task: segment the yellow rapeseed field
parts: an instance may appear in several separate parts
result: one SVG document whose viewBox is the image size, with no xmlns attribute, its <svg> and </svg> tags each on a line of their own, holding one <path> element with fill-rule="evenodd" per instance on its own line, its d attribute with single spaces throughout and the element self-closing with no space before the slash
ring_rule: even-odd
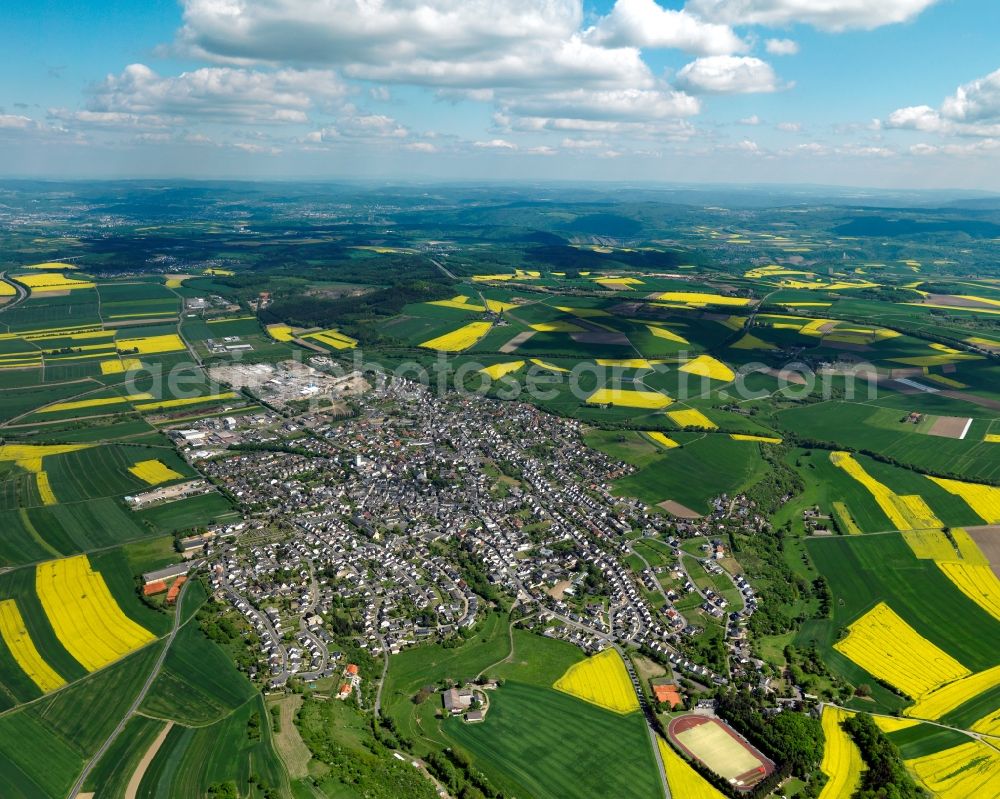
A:
<svg viewBox="0 0 1000 799">
<path fill-rule="evenodd" d="M 919 495 L 900 496 L 885 485 L 868 474 L 849 452 L 836 451 L 830 453 L 830 459 L 833 464 L 845 471 L 868 490 L 897 530 L 908 530 L 930 528 L 941 528 L 943 525 Z"/>
<path fill-rule="evenodd" d="M 153 485 L 182 478 L 184 476 L 170 468 L 157 459 L 151 459 L 139 462 L 130 467 L 128 471 L 148 484 Z"/>
<path fill-rule="evenodd" d="M 153 399 L 153 395 L 145 392 L 124 396 L 106 397 L 56 403 L 40 409 L 39 413 L 49 413 L 115 405 L 129 402 Z"/>
<path fill-rule="evenodd" d="M 657 736 L 657 743 L 664 766 L 668 783 L 672 794 L 680 799 L 725 799 L 724 795 L 694 770 L 692 766 L 682 757 L 665 741 Z"/>
<path fill-rule="evenodd" d="M 668 302 L 678 302 L 697 307 L 708 305 L 744 306 L 751 304 L 750 299 L 710 293 L 688 292 L 664 292 L 656 295 L 656 299 Z"/>
<path fill-rule="evenodd" d="M 983 356 L 959 353 L 960 354 L 945 354 L 925 356 L 890 358 L 890 361 L 910 366 L 925 367 L 937 366 L 951 364 L 960 361 L 977 360 L 982 359 Z"/>
<path fill-rule="evenodd" d="M 596 308 L 565 306 L 555 306 L 556 309 L 580 318 L 603 317 L 612 315 L 604 310 Z"/>
<path fill-rule="evenodd" d="M 76 270 L 79 268 L 74 265 L 62 262 L 46 262 L 24 266 L 23 268 L 28 269 L 48 270 L 52 271 L 57 270 Z"/>
<path fill-rule="evenodd" d="M 49 273 L 22 275 L 16 277 L 17 282 L 30 288 L 33 293 L 41 293 L 92 288 L 96 285 L 92 282 L 70 278 L 60 273 Z"/>
<path fill-rule="evenodd" d="M 937 565 L 953 584 L 968 597 L 996 619 L 1000 621 L 1000 581 L 990 566 L 960 561 L 938 561 Z"/>
<path fill-rule="evenodd" d="M 782 439 L 779 437 L 772 437 L 756 435 L 740 434 L 730 434 L 730 438 L 733 440 L 742 441 L 754 441 L 763 443 L 776 444 L 782 443 Z"/>
<path fill-rule="evenodd" d="M 488 375 L 493 379 L 498 379 L 506 375 L 520 370 L 527 362 L 523 360 L 517 361 L 494 364 L 479 370 L 479 371 Z"/>
<path fill-rule="evenodd" d="M 992 736 L 1000 737 L 1000 709 L 995 709 L 982 718 L 976 721 L 971 728 L 973 731 Z"/>
<path fill-rule="evenodd" d="M 5 444 L 0 447 L 0 461 L 13 461 L 19 466 L 30 472 L 37 472 L 41 470 L 42 459 L 47 456 L 65 454 L 89 448 L 93 444 L 79 444 L 65 445 Z"/>
<path fill-rule="evenodd" d="M 537 332 L 581 333 L 585 329 L 572 322 L 561 320 L 556 320 L 549 322 L 543 322 L 530 325 L 531 328 Z"/>
<path fill-rule="evenodd" d="M 274 339 L 281 342 L 291 341 L 295 337 L 290 326 L 283 324 L 271 324 L 266 326 L 267 333 Z"/>
<path fill-rule="evenodd" d="M 181 277 L 168 277 L 165 282 L 165 286 L 168 288 L 178 288 L 182 286 L 185 278 Z"/>
<path fill-rule="evenodd" d="M 880 731 L 887 734 L 905 729 L 920 724 L 920 720 L 903 718 L 893 716 L 873 715 L 872 719 Z"/>
<path fill-rule="evenodd" d="M 141 360 L 134 358 L 122 358 L 111 360 L 101 361 L 99 365 L 101 369 L 102 375 L 109 375 L 122 373 L 137 370 L 142 368 Z"/>
<path fill-rule="evenodd" d="M 646 328 L 654 337 L 663 339 L 686 345 L 690 343 L 687 339 L 666 328 L 653 325 L 647 323 Z"/>
<path fill-rule="evenodd" d="M 135 409 L 141 411 L 153 411 L 185 406 L 195 404 L 235 398 L 239 395 L 235 392 L 225 392 L 214 394 L 181 399 L 161 400 L 153 402 L 134 404 Z"/>
<path fill-rule="evenodd" d="M 120 339 L 115 342 L 119 351 L 126 353 L 135 350 L 141 355 L 166 353 L 180 351 L 187 349 L 178 334 L 165 334 L 160 335 Z"/>
<path fill-rule="evenodd" d="M 851 514 L 849 509 L 845 503 L 838 501 L 832 501 L 832 505 L 837 514 L 838 521 L 846 528 L 846 532 L 851 535 L 861 534 L 862 532 L 856 521 Z"/>
<path fill-rule="evenodd" d="M 724 363 L 709 355 L 700 355 L 681 366 L 679 371 L 727 382 L 735 380 L 735 373 Z"/>
<path fill-rule="evenodd" d="M 38 651 L 27 629 L 15 600 L 7 599 L 0 601 L 0 635 L 18 665 L 44 694 L 65 685 L 65 680 L 49 666 Z"/>
<path fill-rule="evenodd" d="M 956 559 L 958 555 L 954 546 L 945 534 L 940 530 L 923 530 L 915 531 L 911 530 L 902 532 L 903 538 L 918 559 L 930 559 L 935 561 Z"/>
<path fill-rule="evenodd" d="M 492 324 L 488 322 L 472 322 L 454 331 L 424 342 L 419 345 L 420 347 L 439 351 L 450 352 L 462 351 L 472 346 L 490 330 Z"/>
<path fill-rule="evenodd" d="M 962 498 L 972 509 L 976 513 L 990 524 L 1000 523 L 1000 488 L 955 480 L 935 477 L 928 478 L 949 492 Z"/>
<path fill-rule="evenodd" d="M 653 391 L 602 388 L 597 390 L 587 398 L 586 403 L 600 405 L 604 404 L 625 407 L 652 409 L 661 409 L 669 406 L 674 401 L 669 396 Z"/>
<path fill-rule="evenodd" d="M 751 334 L 746 334 L 738 341 L 731 345 L 731 349 L 750 350 L 758 349 L 761 350 L 772 350 L 777 348 L 773 345 Z"/>
<path fill-rule="evenodd" d="M 596 363 L 601 366 L 614 368 L 633 369 L 650 369 L 653 362 L 647 359 L 641 358 L 617 359 L 597 358 Z"/>
<path fill-rule="evenodd" d="M 944 684 L 971 674 L 967 668 L 915 631 L 884 602 L 880 603 L 848 627 L 849 635 L 834 644 L 834 648 L 874 676 L 887 682 L 911 697 L 917 699 Z"/>
<path fill-rule="evenodd" d="M 913 718 L 935 720 L 940 718 L 971 699 L 1000 685 L 1000 665 L 971 675 L 943 686 L 921 698 L 918 702 L 904 711 L 904 715 Z"/>
<path fill-rule="evenodd" d="M 569 371 L 569 370 L 539 359 L 531 359 L 531 363 L 541 368 L 554 372 L 564 373 Z"/>
<path fill-rule="evenodd" d="M 44 505 L 54 505 L 59 503 L 52 489 L 49 481 L 47 472 L 43 470 L 39 470 L 35 474 L 37 489 L 40 497 Z"/>
<path fill-rule="evenodd" d="M 639 709 L 638 699 L 621 657 L 615 649 L 608 649 L 573 665 L 552 685 L 555 689 L 617 713 L 628 713 Z"/>
<path fill-rule="evenodd" d="M 825 740 L 821 769 L 829 779 L 823 788 L 819 799 L 850 799 L 859 786 L 864 765 L 859 748 L 840 725 L 842 721 L 854 715 L 841 709 L 828 706 L 823 706 L 822 724 Z"/>
<path fill-rule="evenodd" d="M 645 435 L 646 435 L 655 442 L 669 449 L 679 447 L 679 444 L 674 439 L 670 438 L 663 433 L 658 431 L 646 431 Z"/>
<path fill-rule="evenodd" d="M 989 433 L 984 436 L 984 443 L 1000 443 L 1000 434 Z"/>
<path fill-rule="evenodd" d="M 219 268 L 206 268 L 202 273 L 206 275 L 225 276 L 231 277 L 235 275 L 235 271 Z"/>
<path fill-rule="evenodd" d="M 0 281 L 0 297 L 16 296 L 17 291 L 14 286 L 4 281 Z"/>
<path fill-rule="evenodd" d="M 695 427 L 711 429 L 716 429 L 718 426 L 700 411 L 696 409 L 686 409 L 684 410 L 672 411 L 666 412 L 670 419 L 682 427 Z"/>
<path fill-rule="evenodd" d="M 904 761 L 920 782 L 938 799 L 974 799 L 1000 796 L 1000 752 L 983 742 L 972 741 L 923 757 Z"/>
<path fill-rule="evenodd" d="M 955 543 L 963 560 L 970 563 L 981 565 L 989 565 L 990 561 L 983 553 L 975 542 L 965 529 L 961 528 L 952 528 L 951 532 L 951 536 Z"/>
<path fill-rule="evenodd" d="M 460 295 L 448 300 L 441 300 L 428 302 L 427 304 L 432 305 L 475 312 L 483 312 L 486 310 L 485 306 L 469 302 L 469 297 L 465 295 Z"/>
<path fill-rule="evenodd" d="M 44 562 L 36 567 L 36 593 L 58 639 L 70 654 L 88 671 L 94 671 L 155 640 L 155 636 L 124 614 L 108 588 L 102 575 L 92 570 L 86 555 Z"/>
<path fill-rule="evenodd" d="M 357 344 L 357 340 L 331 329 L 303 335 L 302 338 L 314 340 L 338 350 L 354 348 Z"/>
<path fill-rule="evenodd" d="M 925 379 L 945 386 L 950 388 L 961 389 L 968 388 L 968 385 L 956 380 L 937 374 L 925 374 Z"/>
</svg>

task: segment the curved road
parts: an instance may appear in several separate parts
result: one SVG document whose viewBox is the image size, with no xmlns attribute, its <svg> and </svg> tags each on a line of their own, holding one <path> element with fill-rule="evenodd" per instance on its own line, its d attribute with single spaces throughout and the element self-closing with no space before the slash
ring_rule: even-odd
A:
<svg viewBox="0 0 1000 799">
<path fill-rule="evenodd" d="M 175 637 L 180 628 L 183 615 L 183 598 L 190 581 L 186 581 L 182 586 L 176 601 L 176 608 L 173 626 L 155 664 L 142 688 L 130 707 L 116 727 L 102 745 L 87 763 L 68 794 L 69 799 L 73 799 L 78 796 L 87 778 L 94 767 L 115 741 L 144 699 L 161 669 L 166 656 Z"/>
</svg>

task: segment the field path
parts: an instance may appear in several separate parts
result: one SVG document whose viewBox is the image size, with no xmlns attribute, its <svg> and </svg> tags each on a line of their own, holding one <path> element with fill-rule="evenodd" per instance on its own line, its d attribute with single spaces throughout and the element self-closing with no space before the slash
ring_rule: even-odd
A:
<svg viewBox="0 0 1000 799">
<path fill-rule="evenodd" d="M 174 721 L 168 721 L 162 730 L 148 748 L 142 759 L 138 764 L 129 781 L 124 794 L 125 799 L 136 799 L 137 793 L 141 782 L 149 766 L 162 745 L 174 724 Z"/>
<path fill-rule="evenodd" d="M 181 588 L 175 604 L 176 609 L 173 622 L 173 626 L 157 659 L 141 690 L 114 730 L 86 764 L 78 778 L 68 793 L 69 799 L 77 799 L 86 780 L 92 770 L 121 733 L 129 720 L 135 713 L 141 704 L 159 673 L 172 643 L 181 627 L 183 600 L 185 592 L 191 581 L 187 581 Z"/>
</svg>

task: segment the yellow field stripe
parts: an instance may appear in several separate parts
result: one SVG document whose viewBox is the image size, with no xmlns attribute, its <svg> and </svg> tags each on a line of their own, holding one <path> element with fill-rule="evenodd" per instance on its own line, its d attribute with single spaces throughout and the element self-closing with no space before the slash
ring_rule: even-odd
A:
<svg viewBox="0 0 1000 799">
<path fill-rule="evenodd" d="M 717 425 L 703 413 L 696 409 L 683 409 L 685 410 L 669 411 L 667 413 L 668 417 L 677 424 L 682 427 L 696 427 L 710 429 L 716 429 Z"/>
<path fill-rule="evenodd" d="M 123 396 L 97 398 L 59 403 L 47 407 L 40 410 L 39 413 L 51 413 L 55 412 L 107 406 L 126 403 L 136 401 L 153 399 L 153 395 L 147 392 Z"/>
<path fill-rule="evenodd" d="M 47 472 L 41 470 L 35 473 L 36 483 L 39 495 L 44 505 L 54 505 L 59 503 L 52 489 L 49 481 Z"/>
<path fill-rule="evenodd" d="M 124 614 L 111 593 L 102 575 L 92 570 L 86 555 L 44 562 L 36 567 L 36 593 L 58 639 L 70 654 L 88 671 L 94 671 L 155 640 L 155 636 Z"/>
<path fill-rule="evenodd" d="M 943 685 L 972 674 L 967 668 L 922 636 L 893 611 L 886 603 L 882 602 L 848 627 L 848 635 L 833 645 L 835 649 L 875 677 L 884 680 L 909 696 L 918 699 Z"/>
<path fill-rule="evenodd" d="M 216 394 L 181 399 L 161 400 L 154 402 L 136 404 L 134 407 L 138 410 L 143 411 L 152 411 L 167 408 L 181 407 L 194 404 L 211 402 L 216 400 L 233 399 L 239 395 L 235 392 L 225 392 Z"/>
<path fill-rule="evenodd" d="M 16 603 L 13 599 L 0 600 L 0 634 L 17 663 L 24 672 L 38 687 L 44 694 L 63 686 L 67 683 L 42 657 L 30 636 Z"/>
<path fill-rule="evenodd" d="M 855 714 L 830 706 L 823 706 L 822 724 L 825 740 L 821 769 L 829 778 L 818 799 L 850 799 L 860 785 L 861 773 L 864 766 L 859 748 L 839 724 Z"/>
<path fill-rule="evenodd" d="M 1000 664 L 990 669 L 972 674 L 962 679 L 950 683 L 922 697 L 919 702 L 904 711 L 904 715 L 914 718 L 933 720 L 938 719 L 975 697 L 1000 685 Z"/>
</svg>

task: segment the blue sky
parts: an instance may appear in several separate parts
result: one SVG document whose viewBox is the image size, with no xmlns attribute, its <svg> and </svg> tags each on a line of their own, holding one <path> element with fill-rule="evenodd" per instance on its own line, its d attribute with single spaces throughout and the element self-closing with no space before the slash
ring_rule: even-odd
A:
<svg viewBox="0 0 1000 799">
<path fill-rule="evenodd" d="M 863 186 L 1000 189 L 1000 3 L 990 0 L 544 0 L 38 0 L 0 6 L 4 45 L 0 59 L 0 176 L 62 177 L 538 179 L 820 183 Z"/>
</svg>

